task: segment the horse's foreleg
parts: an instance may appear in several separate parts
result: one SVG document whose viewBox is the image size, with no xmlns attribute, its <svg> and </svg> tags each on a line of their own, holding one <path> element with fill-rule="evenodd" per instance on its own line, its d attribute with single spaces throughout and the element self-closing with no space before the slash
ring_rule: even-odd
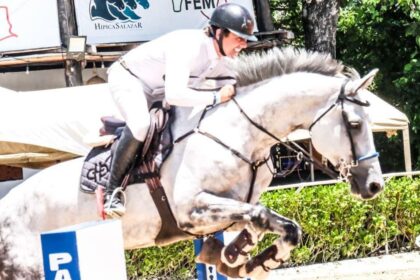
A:
<svg viewBox="0 0 420 280">
<path fill-rule="evenodd" d="M 251 277 L 254 279 L 265 279 L 268 275 L 269 271 L 278 267 L 284 263 L 290 256 L 290 251 L 296 246 L 291 246 L 291 243 L 285 242 L 283 238 L 278 238 L 274 244 L 267 248 L 261 253 L 253 258 L 241 267 L 238 274 L 242 277 Z"/>
<path fill-rule="evenodd" d="M 181 229 L 188 230 L 196 226 L 205 226 L 217 224 L 227 224 L 236 222 L 243 223 L 249 223 L 258 233 L 271 232 L 280 235 L 286 242 L 296 246 L 300 239 L 301 233 L 301 229 L 297 223 L 276 213 L 273 211 L 261 205 L 254 205 L 227 198 L 219 197 L 209 193 L 201 192 L 195 199 L 192 206 L 188 209 L 188 220 L 185 221 L 179 220 Z"/>
<path fill-rule="evenodd" d="M 229 277 L 236 278 L 240 278 L 251 277 L 258 280 L 265 279 L 268 275 L 269 271 L 278 267 L 284 263 L 290 257 L 290 251 L 294 248 L 291 247 L 280 238 L 272 245 L 266 249 L 264 251 L 247 262 L 236 267 L 232 267 L 226 264 L 220 257 L 225 247 L 222 242 L 214 238 L 210 237 L 203 244 L 202 250 L 196 260 L 199 262 L 215 265 L 218 272 Z"/>
<path fill-rule="evenodd" d="M 286 260 L 289 256 L 290 252 L 298 243 L 301 237 L 301 229 L 297 223 L 278 214 L 261 205 L 253 205 L 231 199 L 219 197 L 208 193 L 201 193 L 196 198 L 192 209 L 190 209 L 190 222 L 185 229 L 191 229 L 190 227 L 207 225 L 218 223 L 224 224 L 238 222 L 242 223 L 246 221 L 250 225 L 247 229 L 247 232 L 242 232 L 236 241 L 232 242 L 237 248 L 228 250 L 224 249 L 220 250 L 223 254 L 220 259 L 224 261 L 218 266 L 226 271 L 225 273 L 229 275 L 231 271 L 230 267 L 240 264 L 244 259 L 237 259 L 241 251 L 247 252 L 252 248 L 254 241 L 260 233 L 271 232 L 280 235 L 279 240 L 272 246 L 258 256 L 236 270 L 242 276 L 249 274 L 263 274 L 272 267 L 277 266 Z M 253 234 L 248 231 L 251 228 L 255 229 Z M 229 257 L 230 251 L 235 252 Z"/>
<path fill-rule="evenodd" d="M 230 267 L 225 264 L 221 260 L 220 256 L 224 246 L 223 242 L 213 237 L 208 237 L 204 242 L 200 253 L 195 260 L 198 262 L 216 266 L 216 270 L 220 273 L 229 277 L 234 278 L 240 278 L 240 270 L 244 265 L 236 267 Z"/>
<path fill-rule="evenodd" d="M 236 267 L 247 262 L 249 259 L 249 253 L 257 244 L 259 238 L 263 236 L 263 232 L 255 230 L 251 224 L 247 224 L 246 228 L 242 230 L 234 240 L 228 245 L 222 249 L 221 256 L 221 261 L 230 267 Z"/>
</svg>

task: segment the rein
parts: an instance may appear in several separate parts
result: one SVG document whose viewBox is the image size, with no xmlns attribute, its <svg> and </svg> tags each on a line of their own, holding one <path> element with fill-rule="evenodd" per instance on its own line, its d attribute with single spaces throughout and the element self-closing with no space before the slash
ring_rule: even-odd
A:
<svg viewBox="0 0 420 280">
<path fill-rule="evenodd" d="M 254 192 L 254 187 L 257 174 L 259 167 L 266 163 L 268 160 L 268 158 L 265 158 L 262 160 L 253 161 L 249 159 L 236 150 L 226 144 L 218 138 L 211 134 L 207 132 L 200 130 L 201 123 L 205 116 L 207 112 L 215 108 L 217 106 L 210 105 L 205 108 L 202 113 L 196 127 L 178 138 L 173 143 L 178 143 L 194 133 L 198 133 L 207 137 L 211 139 L 228 150 L 233 154 L 245 162 L 250 165 L 250 167 L 252 174 L 249 190 L 247 197 L 246 202 L 249 203 L 251 199 Z M 240 109 L 242 113 L 243 111 L 239 106 L 234 98 L 233 99 Z M 254 122 L 250 121 L 254 124 Z"/>
<path fill-rule="evenodd" d="M 233 154 L 250 165 L 252 176 L 246 202 L 250 202 L 253 193 L 256 178 L 259 167 L 266 163 L 269 159 L 268 157 L 261 160 L 253 161 L 249 159 L 213 135 L 200 129 L 201 123 L 208 111 L 214 109 L 218 105 L 208 105 L 203 111 L 196 127 L 176 139 L 173 144 L 178 143 L 194 133 L 198 133 L 211 139 L 228 150 Z M 296 153 L 298 160 L 287 174 L 291 173 L 303 159 L 313 164 L 318 168 L 319 168 L 325 173 L 333 178 L 337 178 L 336 172 L 326 167 L 316 159 L 313 159 L 311 155 L 304 149 L 294 142 L 290 141 L 294 147 L 286 143 L 269 131 L 264 127 L 250 118 L 242 108 L 236 99 L 232 97 L 232 100 L 238 108 L 241 114 L 255 127 L 278 142 L 283 144 L 288 149 Z M 344 88 L 348 81 L 346 81 L 341 87 L 339 96 L 336 102 L 332 105 L 319 117 L 310 125 L 309 130 L 323 117 L 337 105 L 340 100 L 342 106 L 345 99 L 353 103 L 363 106 L 369 106 L 368 102 L 364 103 L 354 99 L 347 98 L 344 94 Z M 355 149 L 349 126 L 347 120 L 346 124 L 346 128 L 350 138 L 353 155 Z M 377 152 L 376 154 L 362 157 L 358 160 L 365 160 L 377 156 Z M 274 171 L 270 171 L 274 176 Z"/>
<path fill-rule="evenodd" d="M 303 159 L 315 165 L 319 168 L 323 169 L 325 173 L 332 177 L 336 177 L 333 171 L 325 168 L 318 160 L 312 158 L 310 154 L 304 149 L 294 142 L 292 140 L 291 142 L 296 148 L 296 149 L 286 143 L 262 126 L 251 119 L 240 106 L 236 99 L 232 98 L 232 101 L 236 104 L 240 111 L 250 123 L 258 129 L 286 147 L 289 150 L 296 153 L 298 161 L 294 165 L 289 171 L 280 176 L 285 176 L 293 172 L 302 160 Z M 271 171 L 273 175 L 275 173 Z"/>
<path fill-rule="evenodd" d="M 185 133 L 173 141 L 173 145 L 182 141 L 191 135 L 197 133 L 207 137 L 220 145 L 245 162 L 250 166 L 252 176 L 248 193 L 246 200 L 247 203 L 250 203 L 253 193 L 258 170 L 262 165 L 267 163 L 269 157 L 254 161 L 251 160 L 213 135 L 200 129 L 201 123 L 209 111 L 215 108 L 220 104 L 205 107 L 197 123 L 196 127 Z M 366 107 L 370 105 L 368 101 L 364 102 L 345 96 L 344 89 L 349 80 L 346 80 L 342 85 L 337 100 L 309 126 L 309 131 L 329 112 L 336 106 L 341 104 L 342 114 L 348 136 L 350 140 L 353 157 L 353 162 L 349 165 L 344 166 L 348 171 L 352 167 L 357 166 L 358 162 L 370 159 L 379 156 L 379 153 L 375 152 L 358 158 L 356 157 L 355 148 L 350 125 L 347 114 L 344 110 L 344 101 L 348 101 L 357 105 Z M 331 177 L 336 178 L 337 174 L 332 170 L 326 167 L 317 160 L 312 158 L 308 152 L 293 141 L 290 141 L 295 148 L 287 144 L 264 127 L 250 118 L 239 104 L 235 98 L 232 98 L 232 100 L 238 108 L 241 114 L 255 127 L 278 142 L 283 144 L 286 148 L 296 153 L 297 153 L 298 163 L 303 159 L 313 164 Z M 184 233 L 198 237 L 202 237 L 203 236 L 196 235 L 183 230 Z M 349 177 L 350 171 L 345 176 L 341 176 L 345 178 Z M 291 171 L 292 172 L 298 164 L 295 164 Z M 340 169 L 340 175 L 343 175 L 343 171 Z M 232 227 L 233 223 L 226 228 Z M 211 234 L 205 235 L 210 237 Z"/>
<path fill-rule="evenodd" d="M 364 102 L 356 99 L 347 97 L 345 94 L 345 87 L 349 80 L 346 80 L 341 86 L 339 94 L 336 101 L 314 121 L 312 123 L 309 127 L 309 133 L 314 125 L 318 123 L 321 119 L 335 107 L 339 104 L 341 106 L 342 116 L 351 147 L 353 161 L 349 164 L 344 164 L 345 168 L 349 169 L 358 165 L 358 163 L 379 156 L 379 153 L 375 151 L 373 153 L 358 157 L 356 155 L 355 146 L 347 114 L 344 110 L 344 100 L 360 106 L 367 107 L 371 105 L 368 101 Z M 290 141 L 294 147 L 286 143 L 269 131 L 264 127 L 253 120 L 249 117 L 234 97 L 232 100 L 238 108 L 241 114 L 255 127 L 264 133 L 283 145 L 289 150 L 296 153 L 298 161 L 287 174 L 291 173 L 303 159 L 311 163 L 328 175 L 333 178 L 337 178 L 337 173 L 323 164 L 318 160 L 313 158 L 306 150 L 293 141 Z M 261 160 L 253 161 L 249 159 L 236 150 L 224 143 L 220 139 L 209 133 L 200 130 L 201 121 L 203 120 L 207 112 L 215 108 L 218 105 L 210 105 L 204 109 L 196 127 L 178 138 L 173 143 L 177 143 L 194 133 L 199 133 L 211 139 L 230 151 L 235 155 L 250 165 L 252 177 L 248 194 L 246 201 L 249 203 L 253 193 L 257 173 L 259 167 L 268 162 L 268 157 Z M 338 174 L 342 176 L 342 171 Z M 275 173 L 270 170 L 273 174 Z"/>
</svg>

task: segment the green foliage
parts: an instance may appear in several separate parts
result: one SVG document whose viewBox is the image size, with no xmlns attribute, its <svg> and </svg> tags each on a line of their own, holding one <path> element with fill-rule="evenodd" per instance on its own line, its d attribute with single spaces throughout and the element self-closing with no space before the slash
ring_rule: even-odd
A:
<svg viewBox="0 0 420 280">
<path fill-rule="evenodd" d="M 376 76 L 375 92 L 388 102 L 394 105 L 409 116 L 411 132 L 411 147 L 415 168 L 420 168 L 420 47 L 420 0 L 340 0 L 341 6 L 338 25 L 337 38 L 337 58 L 341 60 L 346 64 L 355 67 L 362 75 L 374 68 L 379 68 L 381 72 Z M 302 1 L 282 0 L 269 0 L 276 27 L 288 28 L 295 33 L 296 39 L 293 44 L 300 47 L 304 46 L 304 40 L 302 22 Z M 396 165 L 392 157 L 382 157 L 381 162 L 386 169 L 391 169 Z M 393 138 L 389 139 L 381 138 L 377 145 L 384 147 L 394 144 L 399 139 Z"/>
<path fill-rule="evenodd" d="M 412 147 L 413 154 L 417 167 L 420 168 L 420 112 L 419 108 L 420 98 L 420 8 L 420 1 L 398 0 L 387 1 L 377 0 L 364 0 L 362 1 L 347 1 L 347 5 L 343 6 L 340 12 L 339 27 L 337 34 L 337 57 L 341 60 L 357 69 L 363 74 L 373 68 L 379 68 L 380 72 L 376 79 L 376 92 L 383 98 L 407 114 L 410 120 Z M 381 145 L 386 146 L 396 139 L 383 139 Z M 388 159 L 384 158 L 383 163 L 387 165 L 394 164 L 392 158 Z"/>
<path fill-rule="evenodd" d="M 127 272 L 130 279 L 190 279 L 194 278 L 195 272 L 195 267 L 193 247 L 192 241 L 182 241 L 169 246 L 163 247 L 154 247 L 136 250 L 126 251 L 126 260 Z"/>
<path fill-rule="evenodd" d="M 295 265 L 338 260 L 343 259 L 364 257 L 382 253 L 386 245 L 389 250 L 413 250 L 416 235 L 420 235 L 420 179 L 401 178 L 387 183 L 386 190 L 377 198 L 368 202 L 359 200 L 349 195 L 348 187 L 344 184 L 306 188 L 299 192 L 293 189 L 265 193 L 261 200 L 263 204 L 284 216 L 295 219 L 302 227 L 303 231 L 303 243 L 292 252 L 292 261 Z"/>
<path fill-rule="evenodd" d="M 304 47 L 304 34 L 303 27 L 301 19 L 302 3 L 301 1 L 291 0 L 270 0 L 270 7 L 273 17 L 273 22 L 276 28 L 286 29 L 294 32 L 295 38 L 291 43 L 295 46 L 300 47 Z"/>
<path fill-rule="evenodd" d="M 351 196 L 347 186 L 343 184 L 328 186 L 309 187 L 299 191 L 293 189 L 265 192 L 261 199 L 261 203 L 282 215 L 296 220 L 302 227 L 304 234 L 302 244 L 292 251 L 291 264 L 298 265 L 370 256 L 383 253 L 385 246 L 391 251 L 399 251 L 414 250 L 415 239 L 420 233 L 420 179 L 400 178 L 387 182 L 385 191 L 377 198 L 367 202 L 361 201 Z M 194 278 L 195 268 L 193 248 L 192 242 L 182 242 L 163 248 L 156 247 L 131 251 L 126 254 L 128 272 L 130 279 L 189 279 Z M 258 253 L 271 244 L 278 236 L 269 233 L 260 244 L 254 254 Z"/>
</svg>

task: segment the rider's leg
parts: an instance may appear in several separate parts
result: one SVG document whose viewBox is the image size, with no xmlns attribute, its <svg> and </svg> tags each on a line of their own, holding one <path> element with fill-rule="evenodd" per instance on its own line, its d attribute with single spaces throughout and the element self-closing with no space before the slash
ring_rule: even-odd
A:
<svg viewBox="0 0 420 280">
<path fill-rule="evenodd" d="M 120 187 L 125 176 L 135 160 L 137 156 L 141 151 L 143 143 L 135 139 L 130 129 L 126 126 L 123 131 L 112 157 L 110 175 L 108 183 L 106 187 L 104 205 L 105 214 L 109 217 L 115 217 L 122 216 L 125 212 L 125 207 L 122 198 L 122 192 L 115 191 Z"/>
<path fill-rule="evenodd" d="M 121 192 L 113 197 L 111 195 L 121 184 L 126 172 L 130 167 L 136 156 L 140 151 L 142 146 L 142 142 L 145 140 L 150 122 L 150 118 L 147 100 L 144 91 L 142 83 L 119 64 L 119 62 L 115 62 L 110 68 L 108 74 L 108 82 L 110 89 L 111 95 L 115 103 L 127 125 L 122 134 L 113 156 L 111 163 L 111 173 L 109 182 L 107 186 L 104 209 L 105 213 L 108 217 L 118 217 L 125 213 L 125 207 L 121 200 Z"/>
</svg>

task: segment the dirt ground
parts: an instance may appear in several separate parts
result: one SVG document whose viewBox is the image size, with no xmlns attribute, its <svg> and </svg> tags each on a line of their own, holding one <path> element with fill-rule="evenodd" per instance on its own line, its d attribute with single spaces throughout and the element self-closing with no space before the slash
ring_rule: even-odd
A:
<svg viewBox="0 0 420 280">
<path fill-rule="evenodd" d="M 271 272 L 268 278 L 270 280 L 332 280 L 420 280 L 420 251 L 398 254 L 352 260 L 348 260 L 323 264 L 319 264 L 290 268 L 281 269 Z"/>
</svg>

